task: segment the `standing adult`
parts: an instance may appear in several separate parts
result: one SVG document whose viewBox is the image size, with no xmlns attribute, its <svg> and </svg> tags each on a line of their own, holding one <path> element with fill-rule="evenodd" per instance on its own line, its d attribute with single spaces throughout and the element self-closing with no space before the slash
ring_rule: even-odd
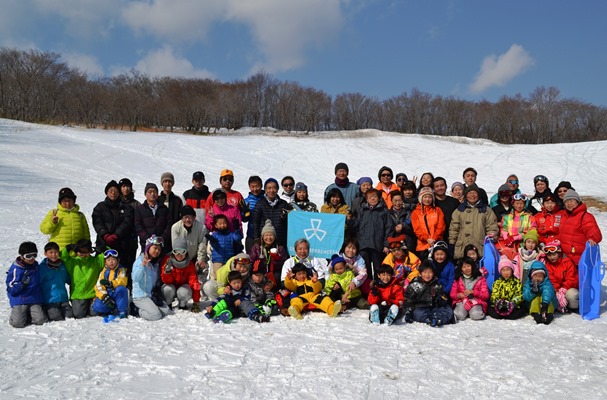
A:
<svg viewBox="0 0 607 400">
<path fill-rule="evenodd" d="M 160 249 L 165 252 L 170 252 L 171 243 L 170 238 L 172 222 L 168 207 L 158 201 L 158 187 L 153 183 L 147 183 L 144 190 L 146 199 L 135 211 L 135 229 L 139 238 L 141 249 L 144 249 L 146 245 L 146 240 L 153 236 L 162 237 L 164 246 Z"/>
<path fill-rule="evenodd" d="M 562 215 L 559 234 L 563 253 L 570 258 L 578 265 L 587 241 L 592 245 L 600 243 L 602 239 L 602 235 L 594 216 L 587 211 L 587 206 L 583 203 L 581 198 L 577 192 L 570 188 L 564 197 L 565 210 Z"/>
<path fill-rule="evenodd" d="M 385 257 L 389 252 L 388 241 L 388 237 L 393 230 L 393 223 L 383 200 L 380 191 L 376 189 L 369 189 L 365 195 L 366 201 L 362 206 L 359 216 L 353 220 L 352 225 L 360 245 L 360 255 L 364 259 L 369 277 L 378 278 L 374 275 Z"/>
<path fill-rule="evenodd" d="M 498 198 L 498 201 L 496 205 L 491 207 L 495 214 L 500 224 L 504 216 L 510 213 L 512 207 L 511 198 L 513 193 L 509 185 L 503 184 L 498 188 L 498 192 L 496 194 Z"/>
<path fill-rule="evenodd" d="M 195 210 L 189 205 L 184 205 L 180 211 L 180 220 L 174 223 L 171 228 L 171 238 L 174 249 L 175 239 L 186 239 L 188 254 L 191 260 L 195 263 L 197 271 L 204 271 L 207 267 L 208 256 L 207 255 L 207 240 L 205 236 L 208 232 L 204 224 L 198 220 Z"/>
<path fill-rule="evenodd" d="M 569 181 L 561 181 L 557 186 L 554 191 L 554 194 L 558 196 L 556 200 L 557 204 L 560 209 L 564 209 L 564 197 L 568 190 L 571 189 L 575 190 Z"/>
<path fill-rule="evenodd" d="M 205 178 L 204 173 L 200 171 L 193 172 L 192 181 L 193 187 L 182 194 L 186 205 L 189 205 L 195 211 L 197 220 L 204 224 L 205 222 L 205 217 L 206 201 L 210 193 L 208 188 L 205 184 Z"/>
<path fill-rule="evenodd" d="M 119 185 L 115 180 L 111 180 L 105 187 L 106 198 L 95 206 L 92 215 L 93 226 L 97 234 L 96 243 L 97 252 L 102 252 L 109 248 L 117 250 L 119 255 L 126 254 L 128 248 L 131 240 L 131 235 L 134 230 L 134 209 L 121 201 L 119 191 Z M 127 268 L 129 277 L 133 266 L 122 263 L 123 267 Z"/>
<path fill-rule="evenodd" d="M 542 209 L 544 196 L 549 193 L 552 193 L 549 187 L 549 181 L 547 177 L 543 175 L 536 175 L 533 180 L 534 181 L 535 193 L 533 197 L 530 200 L 529 210 L 535 215 Z"/>
<path fill-rule="evenodd" d="M 225 169 L 221 171 L 219 180 L 221 188 L 225 191 L 226 195 L 226 199 L 227 203 L 233 206 L 238 207 L 242 214 L 246 208 L 243 197 L 241 193 L 237 191 L 232 189 L 234 182 L 234 177 L 233 170 Z M 212 207 L 214 203 L 213 196 L 213 192 L 207 198 L 206 207 L 207 214 Z"/>
<path fill-rule="evenodd" d="M 164 204 L 169 210 L 169 214 L 171 218 L 171 221 L 177 221 L 179 218 L 179 209 L 183 206 L 183 202 L 180 197 L 176 196 L 173 192 L 172 189 L 174 185 L 174 178 L 173 174 L 169 172 L 166 172 L 161 175 L 161 184 L 163 189 L 158 198 L 158 202 Z"/>
<path fill-rule="evenodd" d="M 142 204 L 134 197 L 133 185 L 130 179 L 126 178 L 122 178 L 118 183 L 120 190 L 120 201 L 132 209 L 133 219 L 133 226 L 131 230 L 127 248 L 120 254 L 120 260 L 122 264 L 128 268 L 131 268 L 136 258 L 138 247 L 139 246 L 137 233 L 134 226 L 134 217 L 136 208 Z M 128 287 L 130 288 L 132 284 L 131 278 L 128 280 Z"/>
<path fill-rule="evenodd" d="M 472 244 L 479 250 L 480 256 L 482 256 L 484 240 L 486 236 L 491 235 L 497 238 L 499 230 L 496 217 L 492 210 L 480 199 L 479 190 L 476 184 L 472 184 L 465 189 L 465 200 L 453 214 L 449 230 L 449 241 L 450 247 L 454 247 L 454 255 L 455 259 L 461 259 L 464 255 L 464 249 L 467 245 Z"/>
<path fill-rule="evenodd" d="M 85 215 L 80 211 L 80 207 L 76 203 L 77 197 L 71 189 L 67 187 L 59 190 L 57 208 L 50 210 L 45 217 L 40 226 L 40 230 L 44 234 L 50 235 L 49 241 L 57 243 L 61 249 L 71 243 L 76 243 L 82 239 L 90 240 L 90 233 L 87 221 Z"/>
<path fill-rule="evenodd" d="M 353 182 L 350 182 L 348 177 L 349 173 L 349 168 L 347 164 L 343 162 L 340 162 L 336 164 L 334 171 L 335 175 L 335 179 L 333 183 L 327 186 L 324 193 L 324 198 L 326 198 L 328 194 L 331 189 L 335 188 L 339 189 L 342 193 L 345 201 L 349 208 L 352 208 L 354 199 L 359 196 L 359 189 L 357 184 Z"/>
<path fill-rule="evenodd" d="M 401 172 L 396 174 L 395 179 L 396 185 L 402 190 L 404 183 L 408 181 L 408 178 L 406 174 Z"/>
<path fill-rule="evenodd" d="M 278 181 L 273 178 L 268 178 L 264 184 L 264 197 L 257 202 L 255 208 L 252 213 L 251 223 L 253 228 L 253 237 L 256 242 L 261 243 L 261 233 L 266 220 L 270 221 L 276 232 L 276 239 L 277 245 L 287 247 L 287 235 L 288 213 L 292 208 L 286 201 L 278 197 Z"/>
<path fill-rule="evenodd" d="M 436 206 L 442 210 L 444 216 L 445 226 L 446 228 L 443 237 L 444 241 L 448 243 L 449 241 L 449 228 L 451 221 L 453 212 L 459 207 L 460 203 L 456 198 L 446 195 L 447 185 L 445 178 L 439 176 L 433 179 L 433 187 Z"/>
<path fill-rule="evenodd" d="M 357 197 L 352 201 L 352 206 L 350 207 L 352 216 L 355 218 L 359 216 L 363 203 L 366 202 L 365 193 L 373 187 L 373 183 L 371 177 L 360 177 L 356 183 L 359 189 L 359 193 Z"/>
<path fill-rule="evenodd" d="M 378 172 L 378 176 L 379 182 L 376 188 L 381 194 L 384 202 L 387 209 L 391 208 L 392 205 L 390 197 L 390 192 L 394 190 L 400 190 L 400 188 L 392 181 L 393 175 L 392 169 L 386 166 L 382 166 Z"/>
<path fill-rule="evenodd" d="M 286 176 L 281 179 L 282 192 L 279 197 L 284 200 L 289 204 L 293 203 L 295 196 L 295 179 L 291 176 Z"/>
<path fill-rule="evenodd" d="M 464 183 L 466 188 L 476 183 L 477 177 L 477 172 L 473 167 L 468 167 L 463 171 L 463 175 Z M 489 203 L 487 194 L 485 190 L 481 188 L 476 185 L 476 190 L 479 196 L 479 198 L 486 207 Z"/>
<path fill-rule="evenodd" d="M 417 238 L 417 245 L 416 249 L 418 257 L 423 261 L 427 259 L 430 249 L 435 243 L 443 238 L 445 227 L 444 216 L 442 210 L 435 205 L 434 193 L 430 187 L 422 187 L 419 192 L 418 196 L 419 200 L 418 206 L 412 211 L 411 220 L 414 231 Z"/>
<path fill-rule="evenodd" d="M 252 217 L 252 213 L 258 201 L 263 198 L 264 194 L 265 194 L 262 188 L 263 182 L 259 176 L 253 175 L 255 176 L 250 176 L 248 180 L 249 192 L 248 196 L 244 199 L 245 207 L 246 205 L 245 215 L 242 222 L 249 222 Z M 252 224 L 247 224 L 247 229 L 245 241 L 245 249 L 247 253 L 249 253 L 254 243 Z"/>
</svg>

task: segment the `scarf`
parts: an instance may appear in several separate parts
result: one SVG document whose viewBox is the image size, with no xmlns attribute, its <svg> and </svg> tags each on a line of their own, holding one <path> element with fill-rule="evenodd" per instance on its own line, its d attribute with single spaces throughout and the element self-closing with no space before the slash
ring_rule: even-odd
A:
<svg viewBox="0 0 607 400">
<path fill-rule="evenodd" d="M 275 200 L 271 200 L 266 196 L 268 195 L 264 195 L 265 198 L 268 202 L 271 207 L 275 207 L 279 200 L 279 199 L 278 195 Z"/>
<path fill-rule="evenodd" d="M 338 187 L 343 188 L 347 187 L 349 183 L 349 179 L 347 177 L 343 179 L 336 177 L 335 179 L 335 183 Z"/>
</svg>

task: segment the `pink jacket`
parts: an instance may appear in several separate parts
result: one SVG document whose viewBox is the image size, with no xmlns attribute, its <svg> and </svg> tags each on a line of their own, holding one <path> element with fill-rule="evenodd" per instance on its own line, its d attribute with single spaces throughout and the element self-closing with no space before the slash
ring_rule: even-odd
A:
<svg viewBox="0 0 607 400">
<path fill-rule="evenodd" d="M 228 220 L 228 227 L 231 233 L 235 230 L 240 230 L 242 233 L 242 227 L 241 214 L 239 208 L 226 203 L 221 207 L 216 204 L 212 205 L 206 215 L 205 220 L 205 225 L 210 232 L 214 231 L 213 220 L 214 215 L 222 214 L 226 216 Z M 238 222 L 237 225 L 233 227 L 233 221 L 235 218 Z"/>
<path fill-rule="evenodd" d="M 487 311 L 488 305 L 487 300 L 488 302 L 490 296 L 487 283 L 484 277 L 480 276 L 476 282 L 473 288 L 473 292 L 474 299 L 477 303 L 481 305 L 485 314 Z M 453 306 L 465 299 L 459 299 L 457 296 L 458 293 L 463 293 L 466 289 L 464 283 L 463 278 L 459 277 L 461 278 L 455 280 L 452 286 L 450 293 L 450 298 L 451 296 Z"/>
</svg>

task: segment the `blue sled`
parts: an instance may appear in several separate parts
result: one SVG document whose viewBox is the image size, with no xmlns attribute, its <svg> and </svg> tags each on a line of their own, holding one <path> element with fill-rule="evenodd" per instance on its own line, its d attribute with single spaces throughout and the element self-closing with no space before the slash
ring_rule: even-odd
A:
<svg viewBox="0 0 607 400">
<path fill-rule="evenodd" d="M 488 237 L 484 239 L 483 254 L 483 259 L 482 257 L 478 265 L 485 268 L 487 272 L 486 279 L 488 288 L 490 293 L 492 292 L 492 288 L 495 281 L 499 276 L 498 266 L 500 255 L 497 249 L 490 238 Z"/>
<path fill-rule="evenodd" d="M 586 247 L 580 259 L 578 268 L 579 278 L 579 300 L 580 304 L 579 311 L 584 320 L 591 320 L 599 318 L 601 297 L 601 283 L 605 275 L 605 265 L 601 260 L 599 245 L 592 246 L 587 242 Z"/>
</svg>

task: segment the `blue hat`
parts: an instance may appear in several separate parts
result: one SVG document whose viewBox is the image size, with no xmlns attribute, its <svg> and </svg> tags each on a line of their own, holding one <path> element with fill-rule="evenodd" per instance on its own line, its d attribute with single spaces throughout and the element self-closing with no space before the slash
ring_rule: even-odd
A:
<svg viewBox="0 0 607 400">
<path fill-rule="evenodd" d="M 358 179 L 357 184 L 359 186 L 363 185 L 361 184 L 366 182 L 369 183 L 371 185 L 373 185 L 372 179 L 369 177 L 362 177 Z"/>
<path fill-rule="evenodd" d="M 268 183 L 274 182 L 277 186 L 278 188 L 279 186 L 278 181 L 274 178 L 271 177 L 267 179 L 264 183 L 264 188 L 266 187 Z"/>
</svg>

